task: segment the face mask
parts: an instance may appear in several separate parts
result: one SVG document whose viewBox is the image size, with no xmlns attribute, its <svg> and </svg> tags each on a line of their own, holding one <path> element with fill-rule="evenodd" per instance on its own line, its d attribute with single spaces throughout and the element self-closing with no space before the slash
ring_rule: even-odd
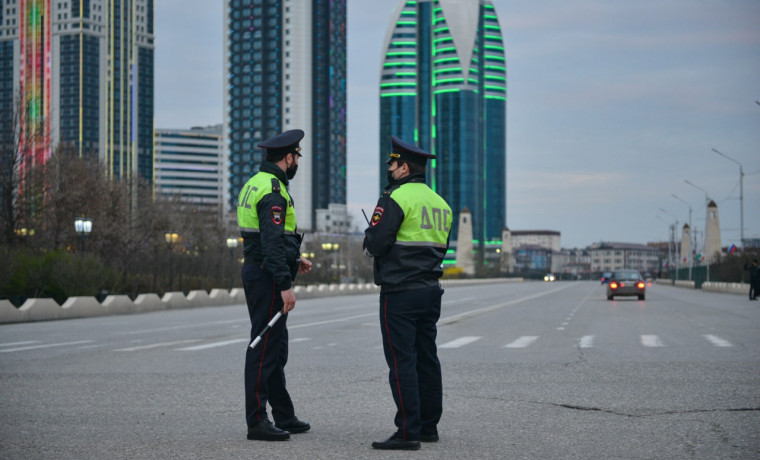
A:
<svg viewBox="0 0 760 460">
<path fill-rule="evenodd" d="M 292 167 L 288 167 L 286 171 L 286 177 L 290 180 L 294 178 L 296 174 L 298 167 L 298 165 L 294 163 Z"/>
<path fill-rule="evenodd" d="M 387 170 L 386 173 L 386 177 L 388 184 L 389 185 L 393 185 L 397 180 L 393 175 L 393 173 L 399 168 L 397 168 L 393 170 Z"/>
</svg>

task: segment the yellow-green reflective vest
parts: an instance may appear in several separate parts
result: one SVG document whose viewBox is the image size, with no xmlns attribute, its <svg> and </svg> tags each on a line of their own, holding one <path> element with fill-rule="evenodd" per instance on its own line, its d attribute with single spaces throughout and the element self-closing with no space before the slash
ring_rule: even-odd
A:
<svg viewBox="0 0 760 460">
<path fill-rule="evenodd" d="M 410 246 L 429 246 L 443 248 L 447 247 L 449 233 L 453 217 L 450 206 L 438 195 L 424 183 L 405 183 L 392 192 L 390 196 L 399 206 L 404 213 L 404 219 L 396 236 L 396 244 Z"/>
<path fill-rule="evenodd" d="M 259 172 L 247 181 L 240 193 L 237 211 L 239 229 L 241 233 L 248 232 L 259 232 L 260 228 L 259 217 L 257 209 L 257 205 L 262 198 L 273 192 L 273 180 L 279 183 L 280 194 L 286 201 L 285 227 L 284 229 L 286 234 L 293 234 L 297 227 L 294 207 L 288 192 L 284 184 L 274 174 L 263 172 Z M 272 218 L 269 215 L 264 218 Z"/>
</svg>

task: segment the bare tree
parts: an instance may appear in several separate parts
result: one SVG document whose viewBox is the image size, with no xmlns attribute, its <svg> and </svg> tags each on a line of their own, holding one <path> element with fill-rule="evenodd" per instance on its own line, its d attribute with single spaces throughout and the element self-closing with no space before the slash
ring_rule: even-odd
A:
<svg viewBox="0 0 760 460">
<path fill-rule="evenodd" d="M 2 243 L 11 244 L 14 240 L 14 235 L 19 218 L 19 214 L 16 204 L 16 199 L 19 187 L 19 169 L 22 151 L 21 146 L 21 113 L 18 109 L 20 99 L 16 97 L 12 106 L 0 108 L 0 218 L 2 224 Z"/>
</svg>

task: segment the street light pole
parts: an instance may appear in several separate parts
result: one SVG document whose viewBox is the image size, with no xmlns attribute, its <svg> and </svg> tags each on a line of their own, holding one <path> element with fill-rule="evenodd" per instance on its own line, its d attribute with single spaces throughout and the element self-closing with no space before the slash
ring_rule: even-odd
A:
<svg viewBox="0 0 760 460">
<path fill-rule="evenodd" d="M 660 207 L 660 211 L 664 212 L 664 213 L 669 215 L 675 219 L 675 224 L 671 228 L 671 241 L 673 242 L 675 257 L 676 264 L 675 275 L 675 280 L 678 280 L 680 265 L 680 260 L 679 249 L 675 239 L 676 231 L 678 224 L 678 218 L 671 213 L 664 209 Z"/>
<path fill-rule="evenodd" d="M 75 218 L 74 224 L 76 233 L 80 236 L 81 242 L 81 253 L 83 258 L 85 251 L 85 241 L 87 237 L 91 234 L 92 228 L 92 219 L 82 217 L 78 218 Z"/>
<path fill-rule="evenodd" d="M 174 244 L 178 242 L 179 238 L 179 234 L 175 232 L 165 232 L 164 235 L 169 255 L 170 269 L 170 285 L 169 292 L 173 292 L 174 288 L 173 281 L 174 283 L 174 265 L 173 248 Z"/>
<path fill-rule="evenodd" d="M 691 232 L 693 232 L 692 227 L 692 208 L 690 204 L 673 193 L 672 195 L 674 198 L 684 203 L 688 206 L 689 210 L 689 233 L 690 231 L 689 239 L 691 243 Z M 693 252 L 693 248 L 690 248 L 688 256 L 689 258 L 689 280 L 692 280 L 692 268 Z"/>
<path fill-rule="evenodd" d="M 712 151 L 735 163 L 739 165 L 740 171 L 740 218 L 741 232 L 740 239 L 743 252 L 745 248 L 744 237 L 744 230 L 743 207 L 743 179 L 744 175 L 743 171 L 743 167 L 741 163 L 730 157 L 713 148 Z"/>
<path fill-rule="evenodd" d="M 226 239 L 226 243 L 230 253 L 231 261 L 230 291 L 234 288 L 234 278 L 235 258 L 234 256 L 235 250 L 238 245 L 238 239 L 233 237 Z"/>
<path fill-rule="evenodd" d="M 689 185 L 703 192 L 705 196 L 705 205 L 707 206 L 709 203 L 709 197 L 707 191 L 686 179 L 684 179 L 684 182 Z"/>
</svg>

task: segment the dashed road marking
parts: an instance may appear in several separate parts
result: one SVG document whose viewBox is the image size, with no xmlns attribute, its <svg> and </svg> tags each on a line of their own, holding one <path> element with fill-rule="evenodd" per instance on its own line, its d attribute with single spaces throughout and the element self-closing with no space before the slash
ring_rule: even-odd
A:
<svg viewBox="0 0 760 460">
<path fill-rule="evenodd" d="M 250 342 L 250 338 L 241 338 L 243 339 L 238 339 L 216 342 L 200 345 L 189 347 L 174 349 L 180 351 L 193 351 L 202 350 L 235 344 L 235 343 Z"/>
<path fill-rule="evenodd" d="M 15 346 L 32 344 L 37 343 L 41 343 L 38 341 L 20 341 L 20 342 L 0 343 L 0 347 L 8 347 Z"/>
<path fill-rule="evenodd" d="M 58 343 L 37 345 L 16 348 L 6 349 L 0 350 L 0 352 L 4 353 L 9 352 L 23 351 L 28 350 L 45 348 L 60 347 L 71 345 L 75 345 L 87 343 L 93 343 L 95 340 L 85 340 L 83 341 L 79 341 Z"/>
<path fill-rule="evenodd" d="M 593 335 L 588 335 L 582 337 L 579 342 L 579 347 L 582 348 L 592 348 L 595 336 Z"/>
<path fill-rule="evenodd" d="M 522 336 L 516 340 L 504 346 L 504 348 L 525 348 L 529 346 L 539 338 L 538 336 Z"/>
<path fill-rule="evenodd" d="M 480 337 L 462 337 L 443 344 L 437 348 L 458 348 L 470 344 L 482 338 Z"/>
<path fill-rule="evenodd" d="M 145 345 L 131 347 L 118 349 L 112 351 L 126 352 L 139 351 L 151 349 L 155 348 L 166 347 L 184 344 L 196 342 L 200 341 L 202 339 L 191 339 L 187 340 L 183 340 L 177 341 L 156 343 Z"/>
<path fill-rule="evenodd" d="M 657 335 L 641 335 L 641 344 L 646 347 L 663 347 L 664 345 Z"/>
<path fill-rule="evenodd" d="M 728 341 L 719 337 L 712 335 L 708 334 L 703 336 L 704 337 L 714 345 L 718 347 L 732 347 L 733 345 Z"/>
</svg>

